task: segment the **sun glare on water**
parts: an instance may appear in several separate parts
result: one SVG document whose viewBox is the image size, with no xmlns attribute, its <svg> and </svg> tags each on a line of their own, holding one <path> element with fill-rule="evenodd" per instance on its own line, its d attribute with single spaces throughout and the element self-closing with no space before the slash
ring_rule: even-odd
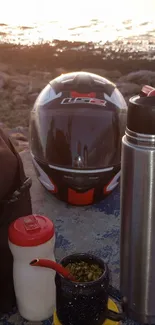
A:
<svg viewBox="0 0 155 325">
<path fill-rule="evenodd" d="M 19 0 L 0 0 L 1 7 L 0 14 L 0 23 L 9 24 L 12 29 L 18 28 L 21 26 L 28 26 L 36 29 L 35 32 L 29 32 L 28 38 L 35 42 L 35 38 L 39 37 L 45 40 L 57 38 L 62 39 L 70 39 L 72 33 L 72 39 L 74 39 L 74 30 L 76 30 L 75 36 L 75 40 L 82 40 L 91 41 L 91 33 L 96 36 L 96 41 L 103 39 L 111 41 L 116 38 L 116 30 L 118 31 L 123 29 L 123 22 L 127 20 L 131 20 L 134 27 L 134 32 L 135 34 L 139 32 L 139 25 L 142 23 L 154 21 L 155 5 L 155 0 L 149 0 L 145 1 L 139 0 L 97 0 L 93 1 L 89 0 L 79 0 L 75 1 L 67 0 L 25 0 L 27 1 Z M 125 38 L 130 32 L 130 28 L 123 31 Z M 97 19 L 98 25 L 92 23 Z"/>
</svg>

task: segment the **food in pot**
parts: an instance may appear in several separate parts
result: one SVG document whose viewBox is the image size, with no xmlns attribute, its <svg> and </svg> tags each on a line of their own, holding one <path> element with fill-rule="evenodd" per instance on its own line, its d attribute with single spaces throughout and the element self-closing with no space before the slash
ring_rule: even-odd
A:
<svg viewBox="0 0 155 325">
<path fill-rule="evenodd" d="M 70 272 L 76 279 L 77 282 L 89 282 L 94 281 L 100 278 L 103 273 L 104 270 L 97 264 L 94 264 L 88 263 L 84 261 L 79 261 L 81 262 L 77 262 L 69 263 L 66 267 Z"/>
</svg>

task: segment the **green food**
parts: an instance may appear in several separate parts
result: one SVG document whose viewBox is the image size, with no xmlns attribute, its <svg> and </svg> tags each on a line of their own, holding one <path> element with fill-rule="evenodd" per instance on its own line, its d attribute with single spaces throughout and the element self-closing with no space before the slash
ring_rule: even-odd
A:
<svg viewBox="0 0 155 325">
<path fill-rule="evenodd" d="M 75 278 L 77 281 L 78 282 L 89 282 L 94 281 L 101 277 L 102 273 L 103 273 L 103 269 L 101 269 L 99 265 L 95 264 L 92 264 L 82 261 L 79 262 L 69 263 L 66 267 Z"/>
</svg>

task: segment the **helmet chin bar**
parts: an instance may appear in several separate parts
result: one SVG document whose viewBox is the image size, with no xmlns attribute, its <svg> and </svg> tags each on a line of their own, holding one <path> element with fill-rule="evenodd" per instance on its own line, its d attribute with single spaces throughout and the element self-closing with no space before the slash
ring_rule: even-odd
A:
<svg viewBox="0 0 155 325">
<path fill-rule="evenodd" d="M 48 175 L 43 169 L 43 168 L 31 153 L 34 167 L 36 171 L 38 179 L 45 189 L 46 189 L 53 194 L 55 194 L 60 200 L 67 201 L 67 203 L 74 205 L 80 205 L 82 206 L 92 204 L 99 200 L 97 196 L 96 198 L 96 194 L 98 190 L 98 184 L 100 188 L 100 197 L 99 201 L 100 201 L 109 194 L 116 188 L 119 183 L 120 176 L 121 172 L 120 169 L 113 177 L 114 173 L 113 168 L 109 171 L 106 172 L 111 173 L 111 179 L 107 185 L 102 184 L 102 177 L 104 183 L 103 172 L 99 176 L 99 173 L 94 171 L 94 174 L 80 174 L 69 172 L 67 174 L 62 171 L 53 169 L 49 167 L 50 171 Z M 55 172 L 57 175 L 61 174 L 61 181 L 59 177 L 59 182 L 55 181 L 55 176 L 54 178 Z M 65 198 L 61 196 L 62 191 L 66 193 Z M 51 177 L 49 176 L 51 172 Z"/>
</svg>

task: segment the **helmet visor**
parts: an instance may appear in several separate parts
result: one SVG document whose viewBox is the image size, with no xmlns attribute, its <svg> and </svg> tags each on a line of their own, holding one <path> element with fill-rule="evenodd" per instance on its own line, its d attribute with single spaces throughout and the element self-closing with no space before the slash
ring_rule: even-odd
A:
<svg viewBox="0 0 155 325">
<path fill-rule="evenodd" d="M 116 108 L 96 108 L 95 109 L 85 108 L 79 108 L 74 110 L 69 108 L 47 110 L 46 113 L 43 109 L 36 121 L 37 125 L 37 131 L 39 139 L 39 146 L 41 149 L 43 157 L 42 157 L 48 164 L 58 166 L 63 168 L 80 169 L 95 169 L 111 167 L 120 163 L 120 142 L 119 123 L 119 119 Z M 31 136 L 31 146 L 33 152 L 33 142 L 36 149 L 35 138 Z M 38 156 L 39 152 L 35 154 Z"/>
</svg>

